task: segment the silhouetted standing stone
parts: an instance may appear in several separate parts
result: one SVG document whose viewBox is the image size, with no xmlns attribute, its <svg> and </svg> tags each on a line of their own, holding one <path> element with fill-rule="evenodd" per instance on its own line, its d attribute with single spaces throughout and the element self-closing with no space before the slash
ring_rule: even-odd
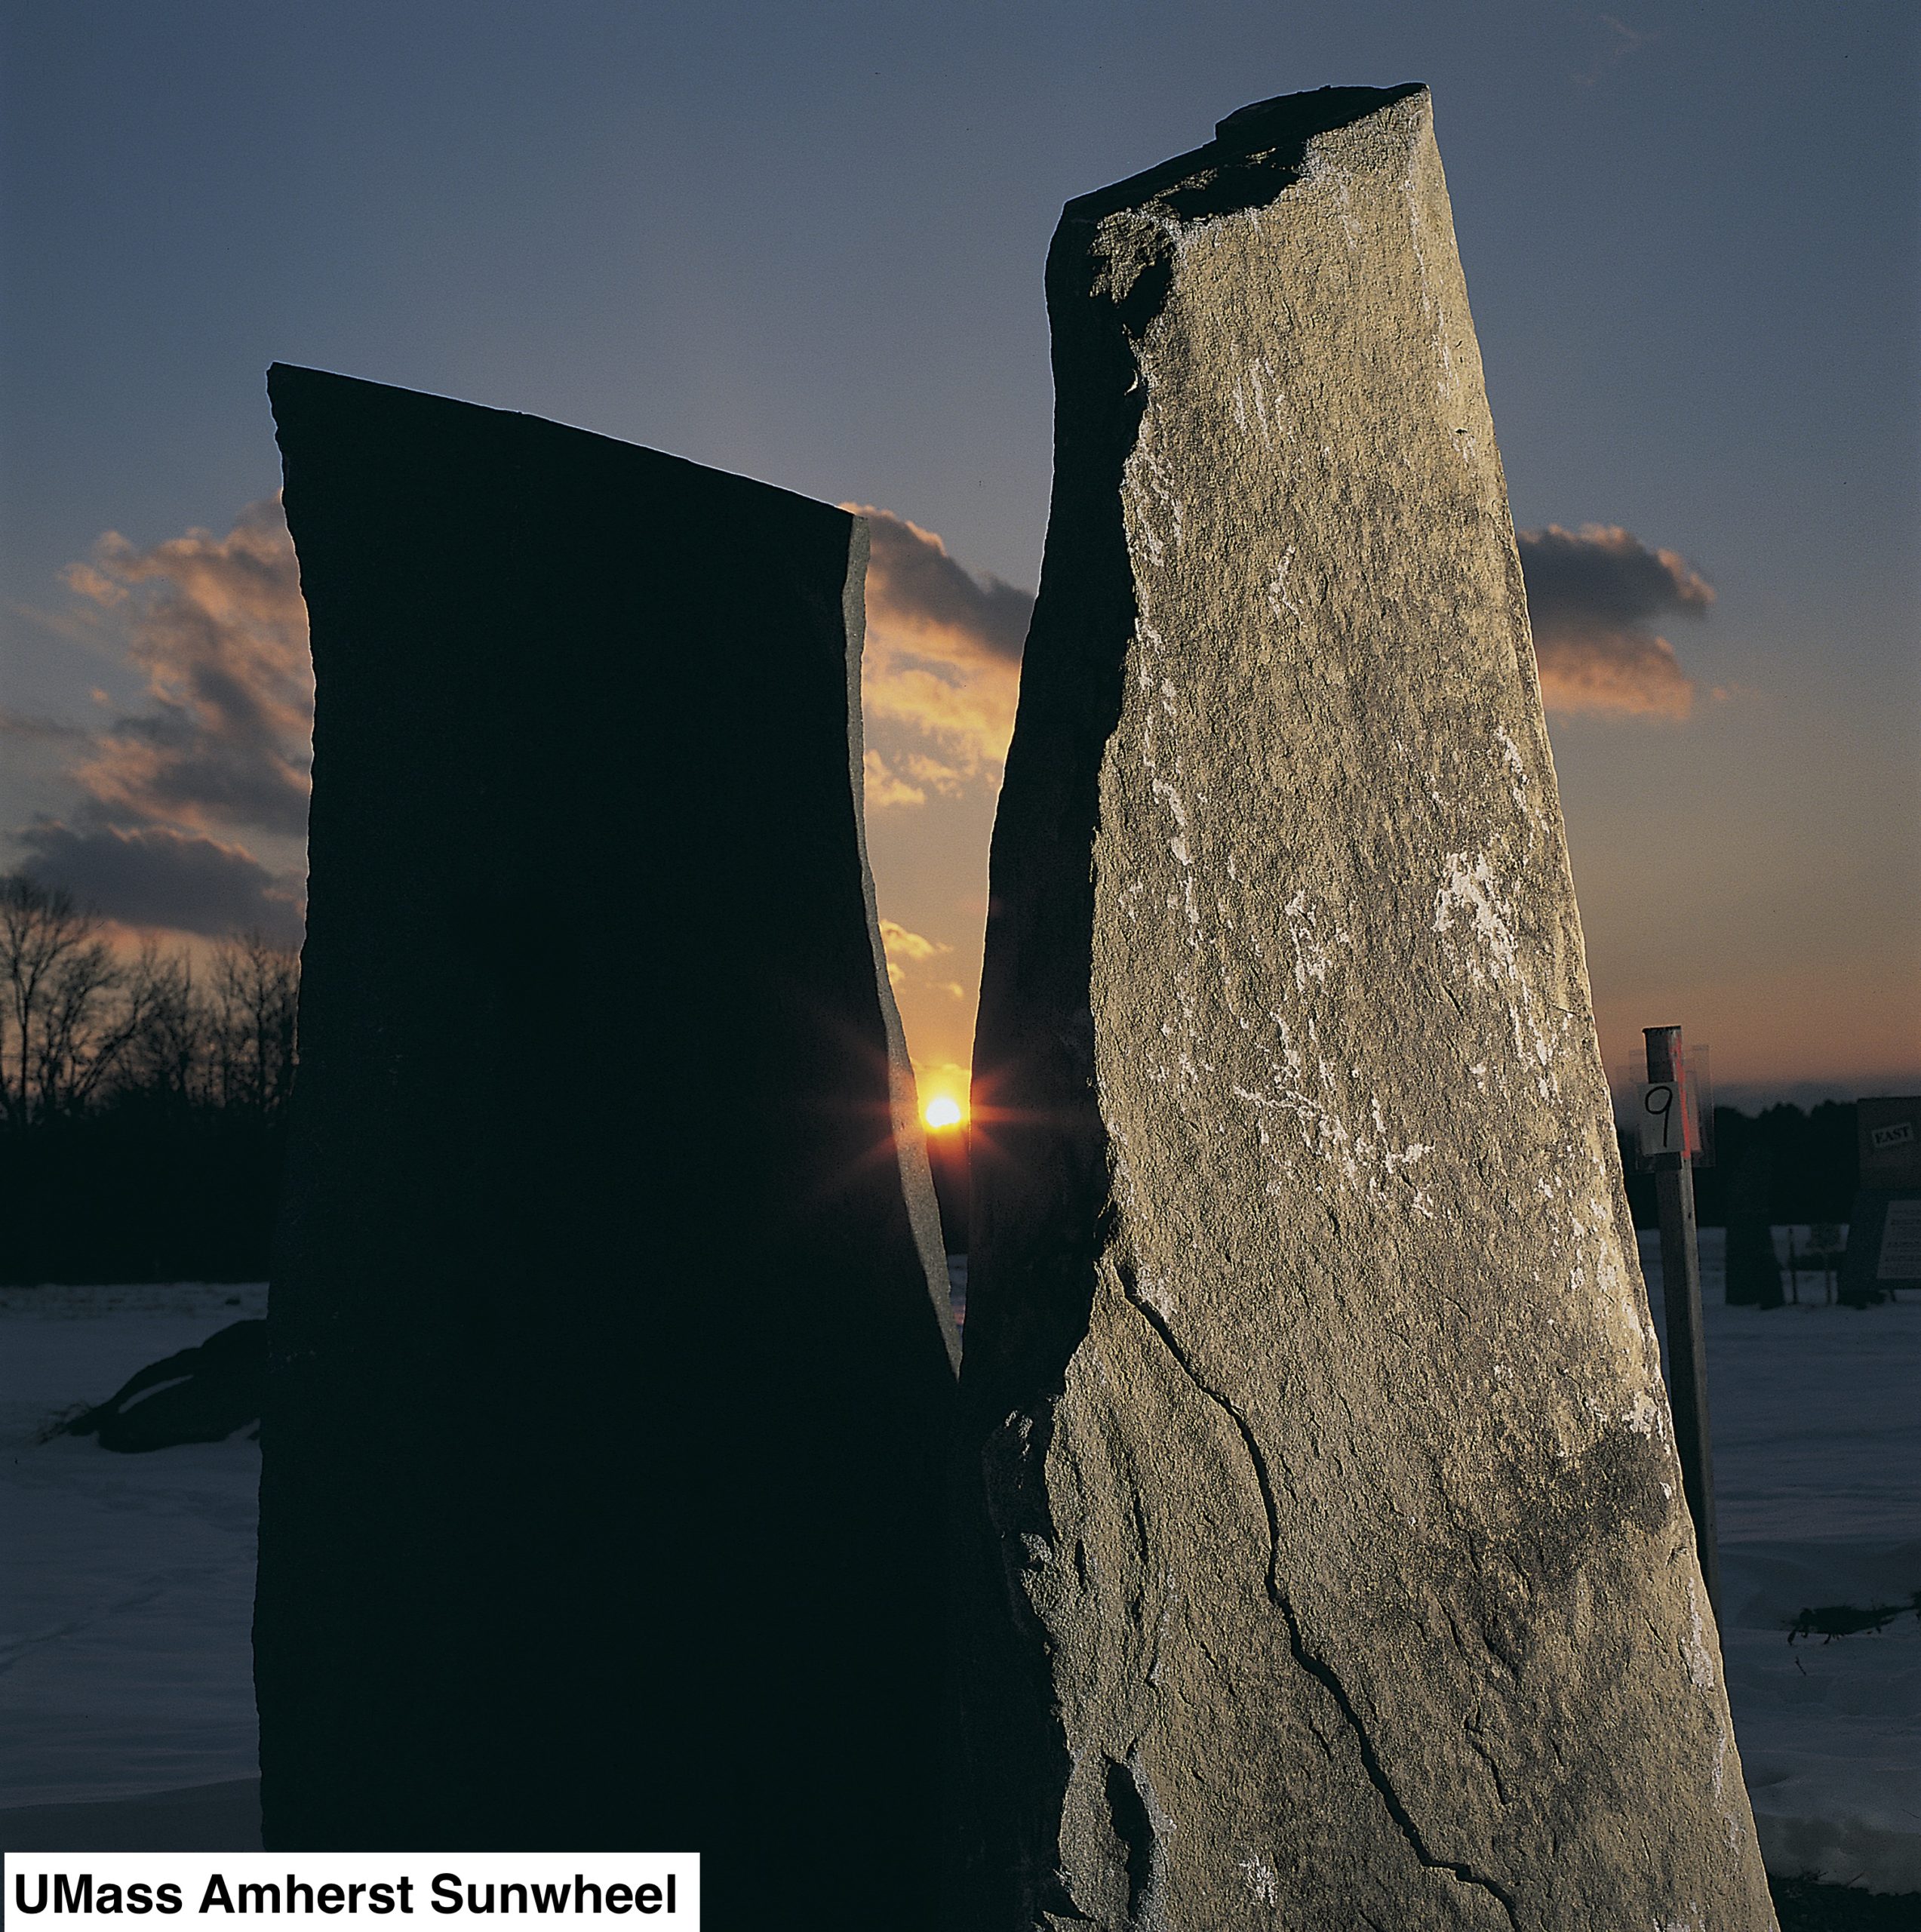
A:
<svg viewBox="0 0 1921 1932">
<path fill-rule="evenodd" d="M 975 1217 L 962 1411 L 980 1526 L 968 1707 L 976 1774 L 969 1912 L 978 1928 L 1674 1927 L 1744 1932 L 1772 1925 L 1626 1214 L 1513 537 L 1425 91 L 1330 90 L 1243 109 L 1209 146 L 1067 207 L 1048 265 L 1058 397 L 1056 497 L 995 840 L 974 1098 Z"/>
<path fill-rule="evenodd" d="M 1725 1224 L 1724 1275 L 1726 1300 L 1730 1304 L 1777 1308 L 1784 1303 L 1780 1261 L 1775 1252 L 1767 1211 L 1771 1179 L 1763 1152 L 1758 1147 L 1727 1163 L 1722 1174 Z"/>
<path fill-rule="evenodd" d="M 272 1300 L 257 1647 L 266 1841 L 272 1848 L 658 1849 L 702 1852 L 708 1924 L 897 1926 L 899 1898 L 926 1890 L 940 1829 L 941 1506 L 955 1346 L 910 1075 L 881 956 L 859 820 L 858 682 L 865 526 L 785 491 L 549 423 L 295 368 L 269 377 L 318 672 L 311 891 L 288 1196 Z"/>
</svg>

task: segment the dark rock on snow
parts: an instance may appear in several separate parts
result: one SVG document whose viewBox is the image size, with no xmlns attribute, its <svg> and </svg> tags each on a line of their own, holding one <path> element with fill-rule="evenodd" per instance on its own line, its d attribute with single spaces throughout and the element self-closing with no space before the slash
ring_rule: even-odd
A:
<svg viewBox="0 0 1921 1932">
<path fill-rule="evenodd" d="M 95 1437 L 103 1448 L 124 1453 L 149 1451 L 167 1447 L 223 1440 L 260 1419 L 266 1358 L 266 1323 L 261 1319 L 237 1321 L 197 1344 L 137 1371 L 109 1400 L 61 1422 L 54 1432 Z"/>
</svg>

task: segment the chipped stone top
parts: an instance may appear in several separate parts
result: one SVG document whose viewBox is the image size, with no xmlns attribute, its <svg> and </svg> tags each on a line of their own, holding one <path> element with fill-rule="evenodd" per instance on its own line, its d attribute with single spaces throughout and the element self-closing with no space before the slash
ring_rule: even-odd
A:
<svg viewBox="0 0 1921 1932">
<path fill-rule="evenodd" d="M 1217 123 L 1215 140 L 1116 183 L 1068 202 L 1062 218 L 1065 226 L 1096 220 L 1123 209 L 1150 209 L 1172 221 L 1203 219 L 1269 202 L 1286 186 L 1317 141 L 1410 101 L 1422 122 L 1431 119 L 1431 104 L 1425 87 L 1411 83 L 1393 88 L 1332 88 L 1252 103 Z"/>
</svg>

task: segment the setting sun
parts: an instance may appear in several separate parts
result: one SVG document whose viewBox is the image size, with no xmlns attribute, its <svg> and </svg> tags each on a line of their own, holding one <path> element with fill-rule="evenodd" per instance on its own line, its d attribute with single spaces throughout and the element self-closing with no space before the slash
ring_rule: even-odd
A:
<svg viewBox="0 0 1921 1932">
<path fill-rule="evenodd" d="M 931 1129 L 941 1130 L 958 1125 L 963 1118 L 963 1111 L 958 1103 L 951 1097 L 942 1095 L 930 1100 L 924 1109 L 924 1117 L 927 1125 Z"/>
</svg>

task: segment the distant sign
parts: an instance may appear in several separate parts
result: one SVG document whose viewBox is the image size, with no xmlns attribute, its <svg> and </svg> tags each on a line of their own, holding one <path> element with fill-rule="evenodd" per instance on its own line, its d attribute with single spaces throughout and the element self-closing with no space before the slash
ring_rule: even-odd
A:
<svg viewBox="0 0 1921 1932">
<path fill-rule="evenodd" d="M 1683 1083 L 1675 1081 L 1640 1082 L 1636 1088 L 1638 1152 L 1644 1160 L 1664 1154 L 1684 1153 L 1692 1151 L 1695 1137 L 1691 1134 L 1692 1114 Z"/>
<path fill-rule="evenodd" d="M 1921 1096 L 1863 1096 L 1857 1104 L 1860 1183 L 1862 1189 L 1901 1191 L 1921 1188 Z"/>
<path fill-rule="evenodd" d="M 1900 1283 L 1921 1281 L 1921 1200 L 1905 1199 L 1890 1201 L 1886 1208 L 1876 1274 L 1877 1281 Z"/>
</svg>

